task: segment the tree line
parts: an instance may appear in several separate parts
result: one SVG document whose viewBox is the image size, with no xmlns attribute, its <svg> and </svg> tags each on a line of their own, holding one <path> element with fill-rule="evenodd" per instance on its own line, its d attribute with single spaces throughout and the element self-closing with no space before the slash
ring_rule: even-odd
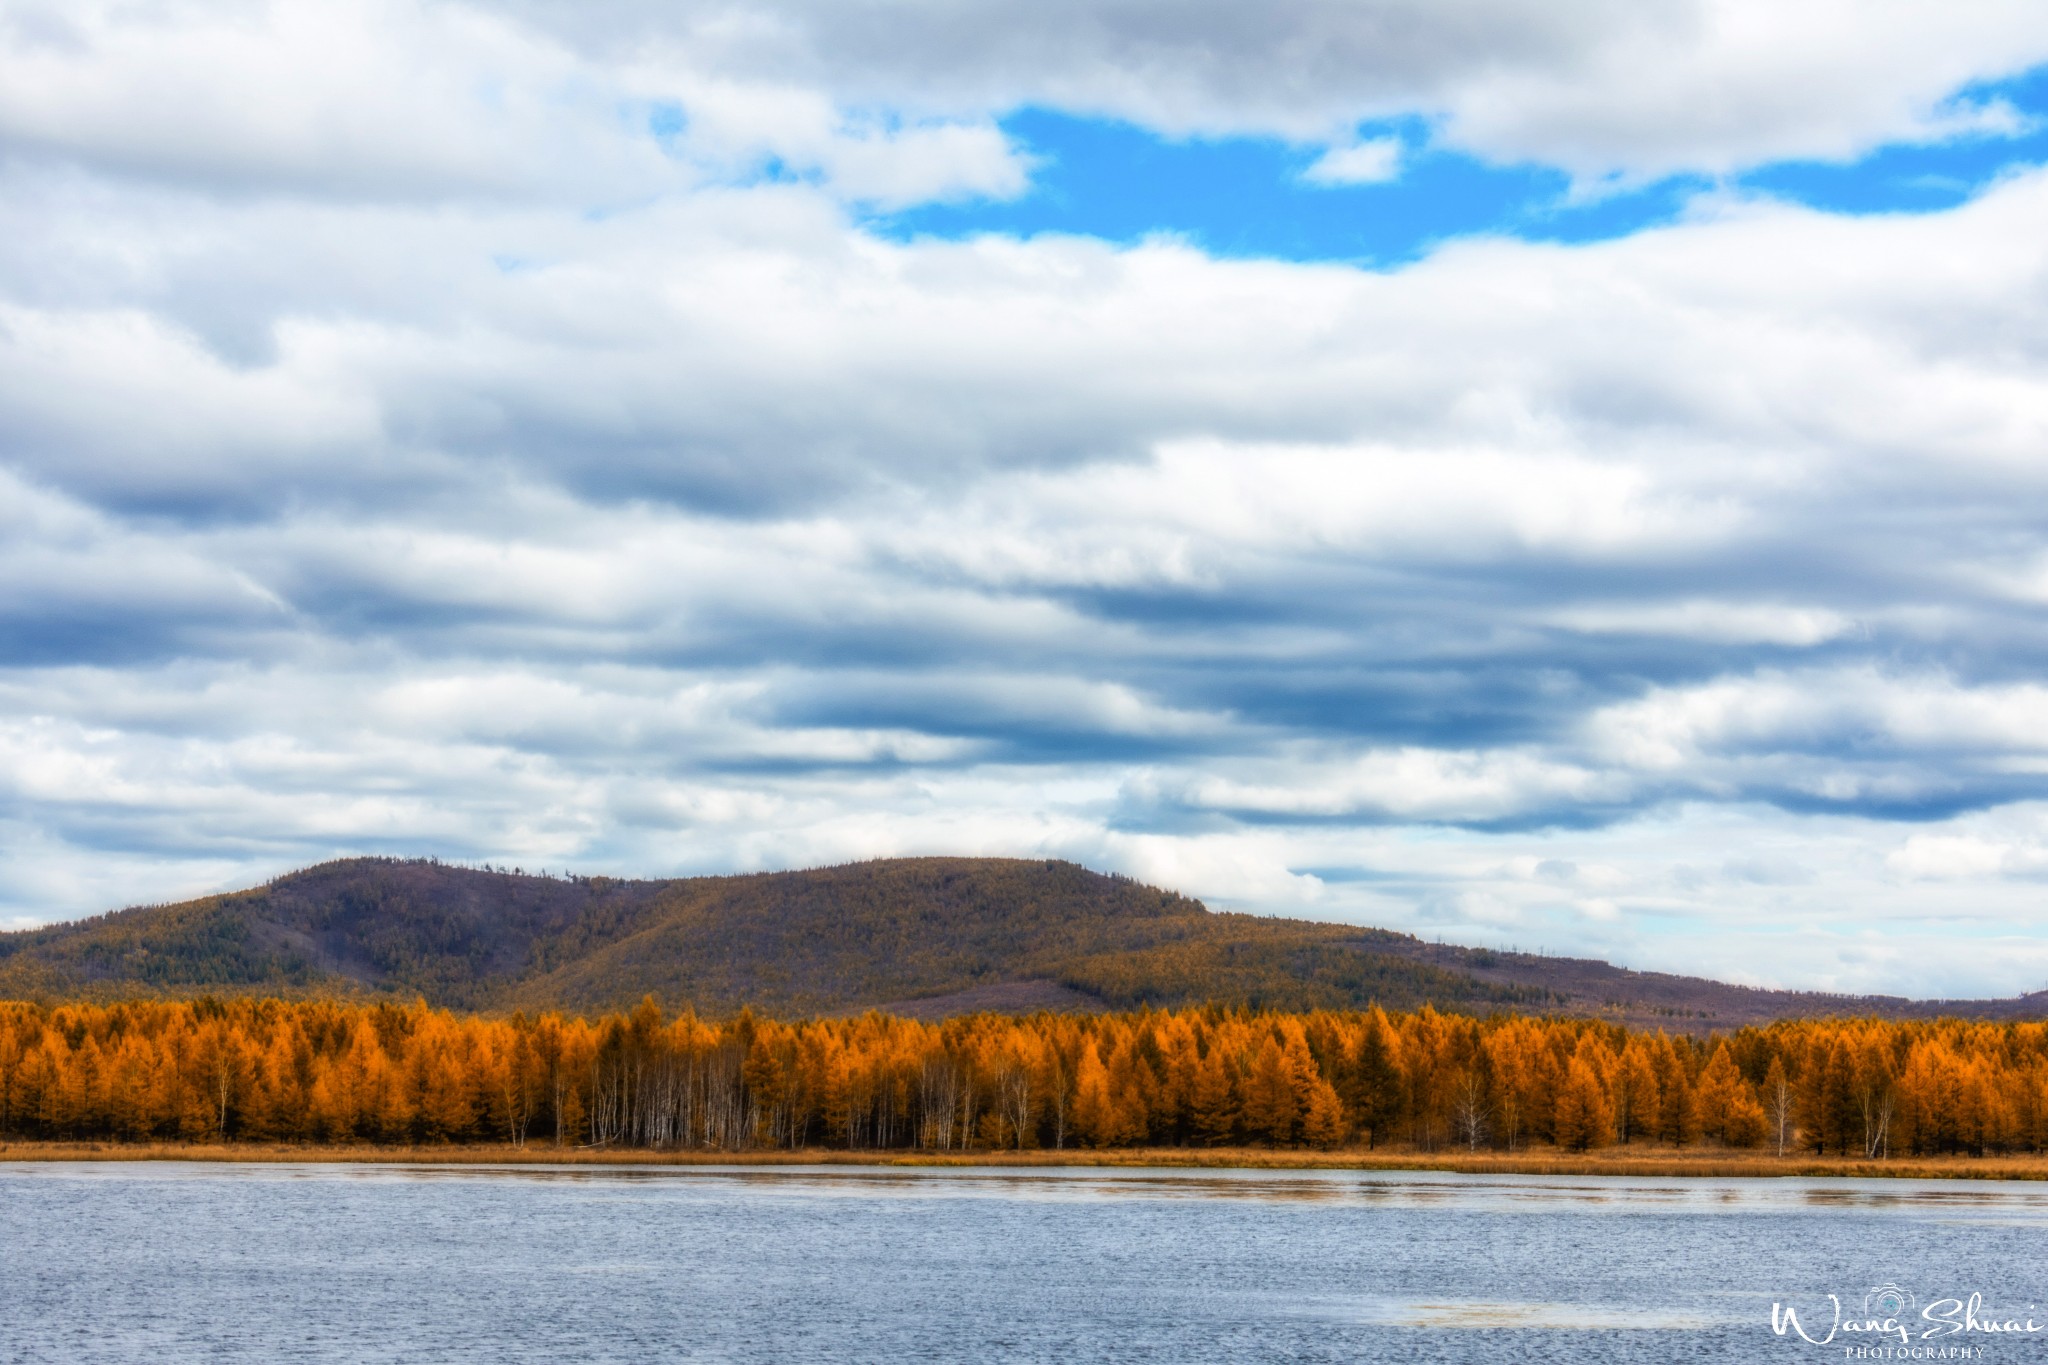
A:
<svg viewBox="0 0 2048 1365">
<path fill-rule="evenodd" d="M 767 1148 L 990 1150 L 1172 1146 L 1380 1147 L 1583 1150 L 1617 1144 L 1710 1145 L 1857 1156 L 2038 1152 L 2048 1149 L 2048 1022 L 1795 1020 L 1703 1039 L 1590 1020 L 1381 1011 L 1264 1012 L 1218 1007 L 1098 1015 L 978 1015 L 934 1024 L 878 1014 L 832 1019 L 666 1017 L 654 1003 L 599 1017 L 461 1015 L 416 1004 L 202 998 L 97 1004 L 0 1003 L 0 1136 L 36 1140 L 321 1142 L 331 1144 L 489 1143 L 732 1151 Z"/>
</svg>

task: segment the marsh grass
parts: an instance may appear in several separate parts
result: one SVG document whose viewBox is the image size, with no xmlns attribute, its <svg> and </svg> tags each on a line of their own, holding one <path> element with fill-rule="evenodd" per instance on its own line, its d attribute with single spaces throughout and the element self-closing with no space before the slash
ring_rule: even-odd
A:
<svg viewBox="0 0 2048 1365">
<path fill-rule="evenodd" d="M 1706 1148 L 1633 1147 L 1581 1153 L 1543 1149 L 1507 1154 L 1388 1149 L 1319 1151 L 1248 1148 L 1161 1148 L 952 1152 L 860 1151 L 817 1149 L 729 1152 L 492 1145 L 428 1145 L 416 1146 L 67 1142 L 0 1142 L 0 1162 L 155 1161 L 210 1163 L 332 1163 L 414 1165 L 643 1166 L 710 1167 L 845 1166 L 849 1167 L 1191 1169 L 1378 1171 L 1434 1171 L 1492 1175 L 1667 1177 L 1813 1177 L 1992 1180 L 2048 1180 L 2048 1159 L 2037 1157 L 1949 1157 L 1867 1160 Z"/>
</svg>

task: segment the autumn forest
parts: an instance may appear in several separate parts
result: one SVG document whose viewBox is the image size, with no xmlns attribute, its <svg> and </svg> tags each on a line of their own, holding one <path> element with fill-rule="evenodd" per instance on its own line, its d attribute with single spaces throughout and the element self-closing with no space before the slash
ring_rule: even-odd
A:
<svg viewBox="0 0 2048 1365">
<path fill-rule="evenodd" d="M 0 1004 L 0 1136 L 36 1140 L 321 1142 L 329 1145 L 469 1143 L 734 1151 L 773 1148 L 980 1150 L 1162 1146 L 1386 1147 L 1512 1151 L 1544 1146 L 1576 1151 L 1616 1144 L 1704 1145 L 1859 1156 L 2038 1152 L 2048 1147 L 2048 1023 L 1796 1021 L 1704 1040 L 1583 1020 L 1371 1011 L 1278 1014 L 1216 1008 L 1103 1015 L 973 1016 L 932 1024 L 877 1014 L 822 1020 L 665 1018 L 653 1004 L 606 1017 L 461 1015 L 414 1005 L 205 998 L 96 1005 Z"/>
</svg>

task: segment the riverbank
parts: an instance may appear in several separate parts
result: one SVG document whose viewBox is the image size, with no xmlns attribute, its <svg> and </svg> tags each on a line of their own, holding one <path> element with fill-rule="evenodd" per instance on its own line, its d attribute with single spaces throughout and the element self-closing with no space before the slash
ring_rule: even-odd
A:
<svg viewBox="0 0 2048 1365">
<path fill-rule="evenodd" d="M 1933 1157 L 1869 1160 L 1703 1148 L 1627 1147 L 1579 1153 L 1540 1149 L 1515 1153 L 1352 1149 L 1316 1151 L 1245 1148 L 915 1152 L 812 1149 L 738 1152 L 568 1148 L 539 1145 L 444 1145 L 422 1146 L 61 1142 L 0 1142 L 0 1162 L 133 1161 L 580 1166 L 788 1166 L 811 1165 L 906 1168 L 1129 1168 L 1459 1172 L 1468 1174 L 1661 1177 L 1813 1177 L 2048 1181 L 2048 1157 Z"/>
</svg>

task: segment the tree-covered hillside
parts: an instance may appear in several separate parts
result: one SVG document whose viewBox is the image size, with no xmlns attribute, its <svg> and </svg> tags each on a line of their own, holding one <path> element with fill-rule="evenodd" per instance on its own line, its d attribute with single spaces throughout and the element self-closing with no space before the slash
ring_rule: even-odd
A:
<svg viewBox="0 0 2048 1365">
<path fill-rule="evenodd" d="M 1373 928 L 1210 911 L 1198 900 L 1066 862 L 1022 859 L 910 858 L 756 875 L 657 880 L 542 876 L 413 860 L 363 858 L 320 864 L 254 889 L 0 936 L 0 998 L 111 998 L 141 994 L 266 993 L 384 997 L 462 1009 L 607 1011 L 653 997 L 666 1008 L 722 1016 L 746 1007 L 785 1016 L 845 1014 L 876 1006 L 929 1018 L 978 1010 L 1107 1009 L 1218 1003 L 1282 1010 L 1384 1006 L 1578 1014 L 1687 1030 L 1829 1014 L 2038 1016 L 2044 1000 L 1924 1002 L 1752 990 L 1686 977 L 1629 971 L 1599 962 L 1459 948 Z"/>
<path fill-rule="evenodd" d="M 417 861 L 357 859 L 319 865 L 252 890 L 167 906 L 137 908 L 65 925 L 0 936 L 0 996 L 98 996 L 222 989 L 390 995 L 463 1008 L 611 1009 L 651 995 L 668 1006 L 722 1014 L 747 1006 L 780 1013 L 823 1014 L 961 996 L 1003 982 L 1062 986 L 1067 1003 L 1113 1007 L 1223 1000 L 1284 1009 L 1382 1002 L 1490 1007 L 1543 1003 L 1543 993 L 1477 979 L 1400 954 L 1413 941 L 1383 931 L 1210 912 L 1198 900 L 1058 861 L 928 858 L 887 860 L 805 871 L 659 881 L 543 877 Z"/>
</svg>

